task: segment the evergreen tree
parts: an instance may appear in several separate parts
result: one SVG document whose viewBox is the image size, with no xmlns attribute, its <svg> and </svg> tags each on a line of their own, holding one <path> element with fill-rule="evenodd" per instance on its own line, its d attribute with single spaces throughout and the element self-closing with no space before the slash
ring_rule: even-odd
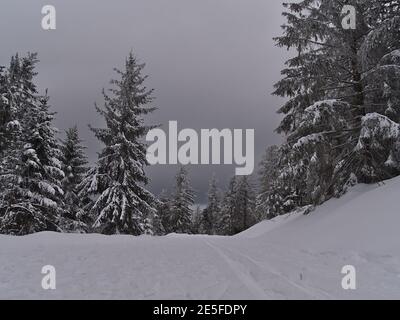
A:
<svg viewBox="0 0 400 320">
<path fill-rule="evenodd" d="M 350 0 L 345 2 L 334 0 L 304 0 L 296 3 L 284 4 L 288 11 L 283 14 L 288 20 L 283 27 L 284 34 L 276 39 L 278 45 L 297 50 L 297 55 L 287 62 L 287 68 L 282 71 L 284 78 L 276 84 L 275 94 L 287 98 L 288 102 L 279 111 L 285 116 L 277 131 L 287 136 L 287 144 L 281 148 L 282 156 L 279 178 L 281 189 L 279 198 L 283 201 L 283 206 L 290 210 L 294 207 L 320 204 L 331 197 L 341 195 L 350 181 L 373 182 L 397 175 L 400 171 L 390 159 L 397 158 L 396 137 L 385 129 L 388 120 L 397 121 L 398 76 L 399 65 L 398 56 L 400 36 L 398 32 L 394 32 L 400 25 L 399 1 L 361 0 Z M 342 11 L 344 4 L 354 5 L 357 11 L 357 29 L 344 30 L 342 26 Z M 284 181 L 291 181 L 291 190 L 284 190 Z M 378 130 L 370 130 L 372 123 L 382 127 Z M 391 163 L 390 172 L 385 163 Z M 373 145 L 371 140 L 380 142 Z"/>
<path fill-rule="evenodd" d="M 172 232 L 172 228 L 170 224 L 171 204 L 171 198 L 168 194 L 166 190 L 163 190 L 160 195 L 159 198 L 159 203 L 157 207 L 157 214 L 159 221 L 160 219 L 161 226 L 159 227 L 162 234 L 167 234 Z"/>
<path fill-rule="evenodd" d="M 192 208 L 194 204 L 194 192 L 191 188 L 187 170 L 182 166 L 176 176 L 176 186 L 175 195 L 172 201 L 169 225 L 170 223 L 171 232 L 178 233 L 190 233 L 191 229 L 191 221 L 193 212 Z"/>
<path fill-rule="evenodd" d="M 213 235 L 215 232 L 217 221 L 218 216 L 219 218 L 221 208 L 220 197 L 220 193 L 217 184 L 216 176 L 214 174 L 211 180 L 208 194 L 208 204 L 206 208 L 202 212 L 202 216 L 200 228 L 200 233 L 204 234 Z"/>
<path fill-rule="evenodd" d="M 16 146 L 17 143 L 22 141 L 22 125 L 26 125 L 26 115 L 38 99 L 37 90 L 33 80 L 36 74 L 34 70 L 35 66 L 38 62 L 36 54 L 28 54 L 27 57 L 20 58 L 18 54 L 11 58 L 11 62 L 6 72 L 3 72 L 4 68 L 0 68 L 1 72 L 0 77 L 0 92 L 1 96 L 0 103 L 0 154 L 3 160 L 3 165 L 9 157 L 9 153 L 21 149 L 21 146 Z"/>
<path fill-rule="evenodd" d="M 64 202 L 66 206 L 66 216 L 73 221 L 84 223 L 80 225 L 86 229 L 88 228 L 83 225 L 91 222 L 83 209 L 84 205 L 88 200 L 82 199 L 78 196 L 78 187 L 82 182 L 84 177 L 88 171 L 88 162 L 85 153 L 85 148 L 82 144 L 82 140 L 79 138 L 79 134 L 77 126 L 75 126 L 66 130 L 66 139 L 62 141 L 61 147 L 62 159 L 62 166 L 65 177 L 62 182 L 62 186 L 64 191 Z M 77 228 L 77 226 L 72 226 L 73 230 Z"/>
<path fill-rule="evenodd" d="M 202 211 L 200 206 L 198 205 L 194 211 L 192 216 L 191 229 L 191 233 L 194 234 L 200 234 L 202 218 Z"/>
<path fill-rule="evenodd" d="M 280 153 L 279 147 L 273 146 L 268 148 L 264 157 L 260 164 L 259 177 L 260 185 L 260 189 L 259 193 L 257 197 L 257 208 L 256 210 L 258 218 L 256 219 L 259 221 L 266 219 L 271 219 L 278 215 L 279 215 L 279 210 L 276 205 L 276 199 L 272 199 L 272 195 L 276 194 L 277 187 L 276 182 L 278 180 L 279 170 Z"/>
<path fill-rule="evenodd" d="M 5 150 L 8 145 L 9 140 L 7 127 L 10 122 L 12 115 L 9 113 L 12 113 L 12 110 L 10 110 L 9 101 L 7 97 L 7 80 L 6 76 L 4 72 L 4 67 L 0 66 L 0 159 L 3 159 L 4 153 L 5 155 Z"/>
<path fill-rule="evenodd" d="M 240 233 L 255 224 L 255 194 L 253 186 L 251 185 L 247 176 L 244 176 L 239 179 L 236 189 L 234 201 L 234 209 L 232 213 L 232 225 L 234 234 Z"/>
<path fill-rule="evenodd" d="M 79 196 L 84 197 L 97 196 L 90 211 L 95 220 L 94 227 L 101 232 L 108 234 L 121 233 L 135 235 L 139 235 L 152 232 L 151 219 L 156 209 L 157 199 L 144 187 L 148 182 L 144 169 L 147 164 L 146 155 L 146 146 L 141 140 L 152 127 L 145 125 L 143 117 L 155 110 L 148 105 L 153 101 L 153 90 L 148 90 L 144 84 L 147 77 L 142 75 L 144 64 L 139 64 L 135 56 L 131 53 L 126 61 L 124 71 L 116 70 L 121 79 L 110 81 L 114 88 L 110 90 L 110 96 L 103 91 L 105 102 L 103 108 L 96 106 L 98 112 L 105 120 L 107 128 L 90 128 L 105 146 L 100 154 L 96 167 L 89 172 L 79 187 L 80 191 Z"/>
<path fill-rule="evenodd" d="M 34 70 L 37 59 L 35 54 L 29 54 L 26 58 L 13 57 L 7 75 L 8 89 L 5 97 L 8 102 L 8 114 L 14 116 L 8 117 L 10 121 L 7 125 L 9 147 L 2 161 L 0 176 L 2 188 L 0 197 L 1 201 L 1 211 L 3 216 L 0 228 L 0 232 L 9 234 L 22 235 L 40 231 L 50 230 L 55 231 L 60 230 L 57 226 L 61 217 L 63 204 L 62 199 L 64 193 L 61 187 L 61 180 L 64 176 L 61 168 L 59 147 L 56 137 L 57 130 L 52 126 L 53 115 L 49 110 L 48 97 L 39 95 L 33 82 L 35 74 Z"/>
<path fill-rule="evenodd" d="M 158 213 L 158 209 L 157 212 L 154 212 L 152 217 L 151 218 L 151 223 L 152 229 L 150 234 L 157 236 L 162 236 L 166 234 L 164 227 L 162 223 L 162 220 Z"/>
<path fill-rule="evenodd" d="M 235 210 L 236 200 L 237 184 L 237 180 L 234 176 L 230 181 L 228 188 L 224 196 L 222 203 L 220 214 L 218 221 L 217 230 L 217 234 L 222 235 L 234 235 L 234 230 L 233 221 Z"/>
</svg>

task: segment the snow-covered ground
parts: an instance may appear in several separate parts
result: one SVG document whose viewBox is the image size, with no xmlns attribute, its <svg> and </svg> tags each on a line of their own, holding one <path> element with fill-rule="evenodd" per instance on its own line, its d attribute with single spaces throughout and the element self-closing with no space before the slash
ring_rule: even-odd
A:
<svg viewBox="0 0 400 320">
<path fill-rule="evenodd" d="M 264 222 L 235 237 L 219 237 L 172 235 L 157 238 L 145 237 L 86 235 L 70 235 L 50 233 L 43 233 L 19 238 L 0 235 L 0 298 L 45 299 L 206 299 L 338 299 L 400 299 L 400 214 L 399 209 L 400 179 L 394 179 L 381 186 L 358 186 L 342 198 L 329 201 L 308 216 L 297 214 L 281 217 L 274 221 Z M 56 268 L 57 290 L 46 291 L 41 288 L 41 270 L 44 265 L 52 265 Z M 342 267 L 346 265 L 353 265 L 357 272 L 357 289 L 353 291 L 342 290 Z"/>
</svg>

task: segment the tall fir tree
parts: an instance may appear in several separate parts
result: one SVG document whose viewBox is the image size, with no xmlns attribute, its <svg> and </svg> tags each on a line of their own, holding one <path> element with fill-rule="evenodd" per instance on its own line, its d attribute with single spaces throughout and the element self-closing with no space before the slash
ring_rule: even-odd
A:
<svg viewBox="0 0 400 320">
<path fill-rule="evenodd" d="M 259 179 L 260 189 L 257 196 L 257 206 L 256 211 L 258 216 L 257 220 L 260 221 L 264 219 L 271 219 L 278 215 L 280 211 L 280 203 L 278 203 L 277 199 L 273 199 L 273 195 L 276 194 L 276 187 L 277 189 L 276 181 L 278 180 L 280 155 L 278 146 L 272 146 L 268 148 L 264 157 L 260 164 Z"/>
<path fill-rule="evenodd" d="M 170 220 L 169 223 L 171 228 L 170 232 L 179 233 L 191 233 L 191 222 L 193 213 L 194 197 L 194 192 L 190 185 L 190 183 L 187 170 L 182 166 L 176 176 L 176 181 L 175 194 L 171 204 Z"/>
<path fill-rule="evenodd" d="M 217 221 L 217 234 L 229 236 L 234 235 L 235 231 L 234 230 L 233 220 L 235 211 L 236 201 L 237 184 L 237 180 L 236 176 L 230 180 L 228 188 L 224 196 L 221 207 L 220 214 Z"/>
<path fill-rule="evenodd" d="M 254 188 L 246 175 L 238 179 L 235 195 L 234 202 L 234 209 L 232 215 L 232 221 L 233 233 L 236 234 L 241 232 L 245 230 L 254 225 L 256 221 L 255 217 L 256 203 Z"/>
<path fill-rule="evenodd" d="M 340 196 L 351 181 L 372 182 L 392 177 L 400 173 L 397 163 L 397 131 L 392 129 L 396 127 L 397 111 L 398 82 L 395 75 L 399 73 L 398 55 L 400 36 L 398 32 L 392 32 L 400 25 L 399 1 L 359 0 L 340 1 L 336 0 L 305 0 L 284 5 L 289 10 L 283 14 L 288 20 L 283 27 L 283 36 L 276 38 L 278 46 L 286 47 L 297 51 L 297 55 L 287 62 L 287 68 L 282 71 L 284 78 L 276 84 L 275 94 L 287 98 L 288 102 L 279 111 L 285 116 L 277 131 L 287 136 L 287 142 L 281 151 L 284 160 L 279 175 L 281 190 L 280 199 L 287 199 L 284 203 L 289 210 L 295 207 L 311 204 L 318 205 L 333 196 Z M 342 25 L 343 18 L 342 9 L 345 4 L 352 5 L 356 8 L 356 29 L 345 30 Z M 282 187 L 286 181 L 291 181 L 291 191 Z M 390 170 L 386 167 L 387 162 L 391 164 Z M 292 198 L 288 199 L 290 193 Z"/>
<path fill-rule="evenodd" d="M 66 138 L 61 143 L 61 154 L 62 168 L 65 176 L 62 182 L 62 186 L 64 191 L 64 201 L 66 208 L 66 216 L 73 221 L 77 223 L 81 223 L 79 227 L 87 230 L 87 226 L 84 224 L 90 224 L 90 217 L 88 217 L 84 209 L 85 204 L 88 202 L 88 199 L 82 199 L 78 194 L 78 187 L 82 182 L 84 177 L 89 170 L 87 158 L 85 152 L 86 147 L 82 145 L 82 141 L 79 136 L 79 132 L 77 126 L 72 127 L 65 131 Z M 77 226 L 73 224 L 72 229 L 76 231 Z"/>
<path fill-rule="evenodd" d="M 3 188 L 0 196 L 2 217 L 0 232 L 9 234 L 22 235 L 45 230 L 60 231 L 58 225 L 63 213 L 61 209 L 63 205 L 62 199 L 64 193 L 61 186 L 61 181 L 64 176 L 61 169 L 59 145 L 56 136 L 57 130 L 53 126 L 53 113 L 49 112 L 48 97 L 39 95 L 33 81 L 36 74 L 34 71 L 37 60 L 36 54 L 30 54 L 22 59 L 18 56 L 13 57 L 7 74 L 8 88 L 5 98 L 8 102 L 9 115 L 13 115 L 7 125 L 9 144 L 6 156 L 3 157 L 0 175 L 1 184 Z"/>
<path fill-rule="evenodd" d="M 7 79 L 4 70 L 5 68 L 2 66 L 0 66 L 0 159 L 3 159 L 5 152 L 6 146 L 7 148 L 9 138 L 8 137 L 9 133 L 7 129 L 9 123 L 12 117 L 13 116 L 9 114 L 13 111 L 10 110 L 9 101 L 7 97 Z"/>
<path fill-rule="evenodd" d="M 166 232 L 163 223 L 162 218 L 159 213 L 159 209 L 157 205 L 157 211 L 153 213 L 153 215 L 151 218 L 152 232 L 150 233 L 148 231 L 148 234 L 153 234 L 151 235 L 158 236 L 162 236 L 166 234 Z"/>
<path fill-rule="evenodd" d="M 160 220 L 161 223 L 160 230 L 163 234 L 167 234 L 171 232 L 172 232 L 172 228 L 170 224 L 171 204 L 171 197 L 166 190 L 162 190 L 161 194 L 159 196 L 159 203 L 157 207 L 157 215 Z"/>
<path fill-rule="evenodd" d="M 202 210 L 200 205 L 197 205 L 193 213 L 191 221 L 191 233 L 194 234 L 200 234 L 201 232 L 202 214 Z"/>
<path fill-rule="evenodd" d="M 152 127 L 144 124 L 144 116 L 156 110 L 150 105 L 153 100 L 153 90 L 147 89 L 144 83 L 147 77 L 142 74 L 145 65 L 139 63 L 136 57 L 131 53 L 125 63 L 125 69 L 122 71 L 115 69 L 121 79 L 110 81 L 114 88 L 110 90 L 110 95 L 103 91 L 105 103 L 103 108 L 96 106 L 97 111 L 104 119 L 106 123 L 106 128 L 91 128 L 95 135 L 105 146 L 99 155 L 97 166 L 90 171 L 79 187 L 81 197 L 97 196 L 89 213 L 95 218 L 94 228 L 103 233 L 108 234 L 119 233 L 137 235 L 152 233 L 151 221 L 157 205 L 157 201 L 153 194 L 145 188 L 149 181 L 144 170 L 148 163 L 146 159 L 146 146 L 142 139 Z"/>
<path fill-rule="evenodd" d="M 209 185 L 208 198 L 208 203 L 206 208 L 202 212 L 202 217 L 200 227 L 200 233 L 205 234 L 211 235 L 215 234 L 217 225 L 217 220 L 220 214 L 221 207 L 220 198 L 220 192 L 217 185 L 217 180 L 215 174 L 214 174 L 211 180 Z"/>
</svg>

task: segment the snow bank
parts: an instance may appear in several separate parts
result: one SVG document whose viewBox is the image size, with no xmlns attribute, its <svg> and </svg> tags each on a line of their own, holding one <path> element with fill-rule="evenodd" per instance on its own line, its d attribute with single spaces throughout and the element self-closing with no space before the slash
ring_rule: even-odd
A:
<svg viewBox="0 0 400 320">
<path fill-rule="evenodd" d="M 340 199 L 333 199 L 319 207 L 307 217 L 297 214 L 279 217 L 269 222 L 265 222 L 246 231 L 240 236 L 251 237 L 256 236 L 266 240 L 284 244 L 292 247 L 305 248 L 347 250 L 362 250 L 366 249 L 384 252 L 400 249 L 400 215 L 398 199 L 400 192 L 400 178 L 387 181 L 380 185 L 358 185 L 352 189 Z"/>
</svg>

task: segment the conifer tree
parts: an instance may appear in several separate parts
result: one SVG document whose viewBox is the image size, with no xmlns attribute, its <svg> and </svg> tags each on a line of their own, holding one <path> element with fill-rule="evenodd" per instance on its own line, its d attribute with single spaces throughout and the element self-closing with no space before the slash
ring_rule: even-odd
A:
<svg viewBox="0 0 400 320">
<path fill-rule="evenodd" d="M 217 234 L 222 235 L 228 235 L 226 236 L 234 235 L 234 230 L 233 221 L 235 210 L 236 201 L 237 181 L 236 177 L 233 177 L 229 183 L 228 189 L 225 194 L 222 203 L 220 214 L 219 218 L 218 216 Z"/>
<path fill-rule="evenodd" d="M 255 224 L 255 193 L 254 189 L 249 180 L 247 176 L 244 176 L 239 179 L 236 189 L 234 201 L 234 208 L 232 216 L 232 225 L 234 234 L 240 233 Z"/>
<path fill-rule="evenodd" d="M 59 231 L 58 224 L 61 216 L 63 204 L 62 200 L 64 192 L 61 187 L 61 181 L 64 175 L 61 169 L 59 144 L 56 138 L 57 129 L 52 126 L 53 114 L 49 111 L 48 96 L 40 96 L 33 81 L 35 74 L 34 69 L 37 62 L 36 54 L 29 54 L 26 58 L 13 57 L 7 75 L 8 86 L 6 98 L 10 112 L 13 116 L 12 125 L 7 124 L 7 131 L 14 133 L 9 135 L 9 148 L 2 161 L 0 176 L 2 188 L 0 197 L 3 217 L 0 228 L 0 232 L 9 234 L 22 235 L 45 230 Z"/>
<path fill-rule="evenodd" d="M 200 205 L 197 205 L 195 210 L 194 211 L 192 216 L 191 229 L 191 233 L 194 234 L 200 234 L 200 231 L 202 219 L 202 211 Z"/>
<path fill-rule="evenodd" d="M 260 221 L 264 219 L 271 219 L 278 215 L 279 215 L 279 210 L 276 210 L 276 204 L 271 201 L 272 200 L 271 196 L 275 193 L 277 187 L 276 182 L 278 178 L 279 172 L 279 167 L 280 155 L 278 146 L 273 146 L 268 148 L 264 157 L 260 164 L 259 177 L 260 189 L 257 198 L 257 208 L 256 210 L 258 218 L 257 220 Z"/>
<path fill-rule="evenodd" d="M 4 73 L 4 67 L 0 66 L 0 159 L 3 159 L 6 147 L 7 147 L 9 139 L 8 135 L 9 133 L 7 129 L 9 123 L 12 117 L 11 112 L 9 105 L 9 101 L 7 98 L 7 81 L 6 76 Z"/>
<path fill-rule="evenodd" d="M 157 207 L 157 212 L 158 220 L 159 218 L 161 224 L 160 228 L 160 232 L 163 234 L 167 234 L 173 231 L 172 230 L 170 223 L 171 217 L 170 218 L 171 210 L 171 198 L 169 194 L 168 194 L 166 190 L 162 190 L 161 194 L 159 196 L 159 203 Z"/>
<path fill-rule="evenodd" d="M 170 218 L 169 225 L 170 223 L 171 232 L 178 233 L 190 233 L 191 229 L 191 221 L 193 213 L 194 197 L 194 192 L 190 185 L 190 183 L 187 170 L 182 166 L 176 176 L 176 184 L 175 195 L 172 201 L 171 207 Z"/>
<path fill-rule="evenodd" d="M 108 234 L 121 233 L 135 235 L 139 235 L 152 232 L 151 218 L 156 210 L 157 201 L 153 194 L 145 188 L 148 182 L 144 169 L 148 164 L 146 158 L 146 146 L 142 139 L 152 127 L 144 124 L 144 116 L 155 110 L 149 105 L 153 100 L 153 90 L 147 89 L 144 83 L 147 77 L 142 74 L 145 65 L 139 63 L 136 57 L 131 53 L 125 63 L 125 69 L 122 71 L 115 69 L 120 79 L 111 81 L 113 87 L 108 94 L 103 92 L 105 102 L 103 108 L 96 106 L 98 112 L 105 120 L 107 128 L 91 128 L 95 135 L 105 146 L 99 155 L 97 166 L 89 171 L 79 188 L 81 197 L 97 196 L 90 211 L 95 220 L 94 227 L 101 232 Z"/>
<path fill-rule="evenodd" d="M 162 221 L 161 217 L 159 216 L 158 209 L 157 212 L 154 212 L 152 217 L 151 218 L 151 225 L 150 223 L 151 228 L 151 232 L 148 232 L 148 234 L 151 234 L 155 236 L 162 236 L 166 234 Z"/>
<path fill-rule="evenodd" d="M 206 208 L 202 212 L 202 217 L 200 227 L 200 233 L 205 234 L 212 235 L 215 233 L 217 225 L 217 218 L 219 217 L 221 208 L 220 197 L 219 190 L 218 190 L 216 177 L 214 174 L 211 180 L 208 193 L 208 204 Z"/>
<path fill-rule="evenodd" d="M 287 68 L 282 71 L 284 78 L 276 84 L 275 94 L 289 99 L 279 111 L 285 115 L 277 131 L 287 136 L 287 143 L 282 148 L 283 159 L 279 175 L 280 195 L 284 205 L 289 210 L 295 207 L 321 203 L 333 196 L 339 196 L 351 181 L 374 182 L 399 174 L 398 167 L 393 167 L 394 161 L 388 161 L 396 158 L 396 138 L 392 131 L 386 130 L 388 121 L 397 121 L 398 72 L 399 66 L 398 55 L 400 36 L 397 31 L 400 21 L 398 1 L 361 0 L 335 1 L 303 0 L 295 3 L 285 4 L 288 11 L 283 14 L 288 20 L 283 27 L 283 36 L 276 38 L 278 46 L 296 50 L 298 54 L 287 62 Z M 356 7 L 356 29 L 345 30 L 342 25 L 342 10 L 345 3 Z M 283 187 L 288 178 L 291 182 L 291 191 Z M 372 130 L 371 124 L 378 125 L 382 129 Z M 388 170 L 384 163 L 389 163 L 393 166 Z"/>
<path fill-rule="evenodd" d="M 70 219 L 76 222 L 90 223 L 90 219 L 86 214 L 84 210 L 85 199 L 81 199 L 78 195 L 78 187 L 82 182 L 84 177 L 88 171 L 88 161 L 85 152 L 85 148 L 82 144 L 82 141 L 79 137 L 79 132 L 77 126 L 75 126 L 66 130 L 66 138 L 62 142 L 61 147 L 62 159 L 62 166 L 65 177 L 62 182 L 62 186 L 64 191 L 64 201 L 66 208 L 66 216 Z"/>
</svg>

